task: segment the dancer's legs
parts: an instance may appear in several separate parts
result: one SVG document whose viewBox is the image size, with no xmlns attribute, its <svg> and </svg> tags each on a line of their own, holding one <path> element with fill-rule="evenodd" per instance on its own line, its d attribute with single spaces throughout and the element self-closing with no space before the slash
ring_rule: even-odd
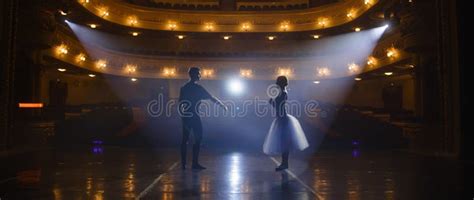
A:
<svg viewBox="0 0 474 200">
<path fill-rule="evenodd" d="M 288 162 L 290 146 L 291 142 L 290 144 L 289 130 L 288 125 L 289 122 L 286 120 L 284 121 L 282 121 L 282 129 L 280 137 L 281 137 L 281 144 L 282 156 L 282 160 L 280 166 L 276 168 L 276 172 L 277 171 L 283 170 L 288 168 Z"/>
<path fill-rule="evenodd" d="M 181 144 L 181 165 L 184 170 L 186 164 L 187 150 L 187 143 L 189 139 L 190 131 L 191 128 L 184 119 L 183 122 L 183 127 L 182 125 L 183 132 Z"/>
<path fill-rule="evenodd" d="M 288 167 L 289 152 L 290 151 L 285 151 L 287 152 L 283 152 L 282 155 L 282 161 L 281 165 Z"/>
<path fill-rule="evenodd" d="M 195 142 L 193 146 L 193 168 L 196 169 L 205 169 L 204 167 L 199 164 L 199 158 L 200 148 L 202 137 L 203 132 L 202 128 L 202 124 L 200 118 L 198 118 L 193 120 L 193 133 L 195 138 Z"/>
</svg>

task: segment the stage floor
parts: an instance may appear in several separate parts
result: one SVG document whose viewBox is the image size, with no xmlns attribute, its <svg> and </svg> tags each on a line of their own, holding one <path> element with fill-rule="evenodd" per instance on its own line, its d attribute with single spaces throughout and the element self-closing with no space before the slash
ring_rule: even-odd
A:
<svg viewBox="0 0 474 200">
<path fill-rule="evenodd" d="M 208 168 L 206 170 L 196 171 L 189 169 L 182 170 L 179 163 L 179 151 L 171 149 L 151 149 L 129 148 L 96 145 L 96 146 L 51 149 L 35 153 L 30 153 L 2 159 L 2 173 L 0 185 L 0 199 L 138 199 L 217 199 L 221 200 L 228 199 L 348 199 L 459 199 L 463 197 L 474 198 L 474 191 L 468 186 L 472 182 L 472 164 L 454 160 L 424 157 L 397 151 L 331 150 L 322 150 L 310 156 L 290 154 L 290 169 L 283 172 L 274 172 L 280 157 L 269 157 L 260 152 L 249 152 L 204 148 L 200 163 Z"/>
</svg>

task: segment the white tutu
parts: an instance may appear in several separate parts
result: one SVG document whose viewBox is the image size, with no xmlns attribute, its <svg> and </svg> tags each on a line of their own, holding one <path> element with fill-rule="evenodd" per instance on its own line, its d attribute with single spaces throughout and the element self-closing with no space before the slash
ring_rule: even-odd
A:
<svg viewBox="0 0 474 200">
<path fill-rule="evenodd" d="M 263 147 L 263 153 L 270 155 L 276 155 L 286 151 L 293 150 L 299 150 L 301 151 L 307 148 L 309 145 L 303 130 L 298 120 L 293 116 L 288 114 L 284 117 L 278 117 L 273 121 L 269 131 L 264 142 Z"/>
</svg>

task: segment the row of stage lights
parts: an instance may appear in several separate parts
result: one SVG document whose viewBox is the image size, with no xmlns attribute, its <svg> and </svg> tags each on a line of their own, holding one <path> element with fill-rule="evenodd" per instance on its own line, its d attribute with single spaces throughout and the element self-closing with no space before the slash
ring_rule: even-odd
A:
<svg viewBox="0 0 474 200">
<path fill-rule="evenodd" d="M 331 19 L 328 17 L 319 17 L 315 22 L 318 28 L 325 28 L 331 25 Z M 124 18 L 126 24 L 132 27 L 138 27 L 140 21 L 138 17 L 133 15 L 130 15 Z M 284 32 L 292 30 L 292 23 L 288 20 L 283 20 L 278 26 L 278 30 Z M 347 20 L 350 21 L 356 18 L 361 14 L 357 8 L 350 8 L 346 14 Z M 216 22 L 203 22 L 202 28 L 204 31 L 211 32 L 216 31 Z M 170 31 L 174 31 L 179 30 L 179 24 L 177 21 L 169 20 L 166 24 L 166 29 Z M 247 32 L 252 31 L 253 24 L 250 22 L 244 22 L 239 25 L 240 30 L 243 32 Z M 110 15 L 109 9 L 105 6 L 101 6 L 103 7 L 98 8 L 99 16 L 105 19 Z M 363 0 L 366 6 L 372 6 L 374 0 Z M 79 3 L 85 5 L 89 3 L 89 0 L 79 0 Z M 96 28 L 100 25 L 96 24 L 88 24 L 92 28 Z M 141 33 L 137 32 L 131 32 L 132 36 L 137 36 Z M 357 31 L 361 31 L 361 27 L 355 27 L 354 30 Z M 67 15 L 67 13 L 60 11 L 61 15 Z M 271 41 L 270 37 L 275 38 L 275 36 L 268 36 L 267 38 Z M 316 40 L 316 35 L 313 36 Z"/>
<path fill-rule="evenodd" d="M 270 35 L 265 37 L 270 41 L 272 41 L 276 39 L 278 37 L 274 35 Z M 131 30 L 130 34 L 131 35 L 135 37 L 136 37 L 142 34 L 140 32 L 132 31 Z M 313 34 L 309 36 L 314 39 L 319 39 L 323 36 L 317 34 Z M 180 40 L 182 40 L 186 38 L 188 36 L 184 35 L 183 35 L 179 34 L 181 35 L 176 35 L 176 39 L 177 38 Z M 222 39 L 226 40 L 230 40 L 232 37 L 232 35 L 224 35 L 223 34 Z M 96 24 L 88 24 L 89 27 L 93 29 L 95 29 L 100 25 Z M 359 32 L 363 29 L 359 28 L 361 27 L 358 27 L 354 28 L 355 33 L 356 32 Z"/>
<path fill-rule="evenodd" d="M 316 67 L 316 77 L 323 78 L 328 77 L 332 74 L 330 68 L 326 67 Z M 59 57 L 63 57 L 69 54 L 68 45 L 62 44 L 55 47 L 55 54 Z M 165 77 L 176 77 L 178 73 L 175 67 L 164 67 L 162 70 L 161 75 Z M 362 71 L 361 66 L 355 63 L 349 63 L 347 66 L 349 76 L 350 75 L 356 75 Z M 386 50 L 386 54 L 387 58 L 391 59 L 395 59 L 399 57 L 399 50 L 393 47 L 391 47 Z M 291 77 L 294 74 L 292 69 L 288 67 L 283 67 L 276 70 L 276 75 L 283 75 Z M 136 74 L 138 67 L 137 65 L 129 64 L 124 66 L 124 73 L 130 75 Z M 215 70 L 211 68 L 203 68 L 202 72 L 202 76 L 206 78 L 215 78 Z M 103 59 L 100 59 L 96 61 L 95 60 L 94 65 L 97 69 L 105 71 L 107 67 L 107 61 Z M 370 68 L 376 67 L 378 64 L 378 59 L 370 55 L 367 59 L 366 66 Z M 253 69 L 240 69 L 240 76 L 244 78 L 253 78 Z M 74 57 L 74 60 L 78 65 L 83 63 L 88 59 L 84 53 L 80 53 Z M 389 76 L 394 74 L 390 72 L 386 72 L 385 75 Z M 61 68 L 59 71 L 63 72 L 66 70 Z M 89 74 L 90 77 L 95 77 L 95 75 Z"/>
<path fill-rule="evenodd" d="M 248 69 L 241 69 L 240 72 L 241 77 L 246 78 L 250 78 L 252 75 L 252 70 Z M 169 75 L 170 76 L 174 76 L 175 74 L 175 69 L 173 68 L 164 68 L 164 73 Z M 213 70 L 211 69 L 204 69 L 203 71 L 203 75 L 204 77 L 208 77 L 213 75 Z M 291 69 L 279 69 L 279 75 L 282 75 L 289 76 L 289 74 L 285 72 L 291 71 Z M 385 76 L 389 76 L 393 75 L 393 72 L 388 71 L 383 73 Z M 58 71 L 63 72 L 68 71 L 64 68 L 58 68 Z M 134 77 L 130 78 L 131 82 L 136 82 L 138 79 Z M 359 77 L 355 77 L 354 80 L 356 81 L 360 81 L 363 79 Z M 92 78 L 96 77 L 96 75 L 94 74 L 88 74 L 88 76 Z M 322 82 L 319 80 L 317 80 L 312 83 L 319 84 Z M 325 71 L 327 69 L 318 69 L 318 74 L 321 70 Z"/>
<path fill-rule="evenodd" d="M 240 72 L 240 76 L 244 78 L 251 78 L 252 76 L 252 70 L 250 69 L 241 69 Z M 174 68 L 164 68 L 163 73 L 167 76 L 175 76 L 176 74 L 176 69 Z M 211 77 L 215 74 L 213 69 L 203 69 L 203 71 L 202 75 L 205 77 Z M 278 71 L 278 75 L 282 75 L 289 76 L 291 75 L 291 69 L 287 69 L 281 68 Z M 330 74 L 327 68 L 319 68 L 318 71 L 318 76 L 321 72 Z M 383 75 L 389 76 L 393 75 L 393 72 L 388 71 L 383 73 L 385 74 Z M 58 68 L 57 70 L 61 72 L 65 72 L 68 71 L 64 68 Z M 133 77 L 129 79 L 133 82 L 134 82 L 138 80 L 139 79 Z M 354 80 L 356 81 L 360 81 L 363 79 L 359 77 L 355 77 Z M 94 74 L 88 74 L 88 76 L 92 78 L 96 77 L 96 75 Z M 318 84 L 322 81 L 318 80 L 317 80 L 313 83 Z"/>
</svg>

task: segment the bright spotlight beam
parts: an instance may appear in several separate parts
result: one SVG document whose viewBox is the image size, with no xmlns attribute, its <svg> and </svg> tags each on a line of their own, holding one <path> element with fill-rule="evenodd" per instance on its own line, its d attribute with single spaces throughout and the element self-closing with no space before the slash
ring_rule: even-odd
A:
<svg viewBox="0 0 474 200">
<path fill-rule="evenodd" d="M 228 82 L 227 87 L 230 92 L 231 93 L 235 95 L 239 95 L 243 93 L 244 89 L 244 85 L 242 81 L 237 79 L 233 79 Z"/>
</svg>

